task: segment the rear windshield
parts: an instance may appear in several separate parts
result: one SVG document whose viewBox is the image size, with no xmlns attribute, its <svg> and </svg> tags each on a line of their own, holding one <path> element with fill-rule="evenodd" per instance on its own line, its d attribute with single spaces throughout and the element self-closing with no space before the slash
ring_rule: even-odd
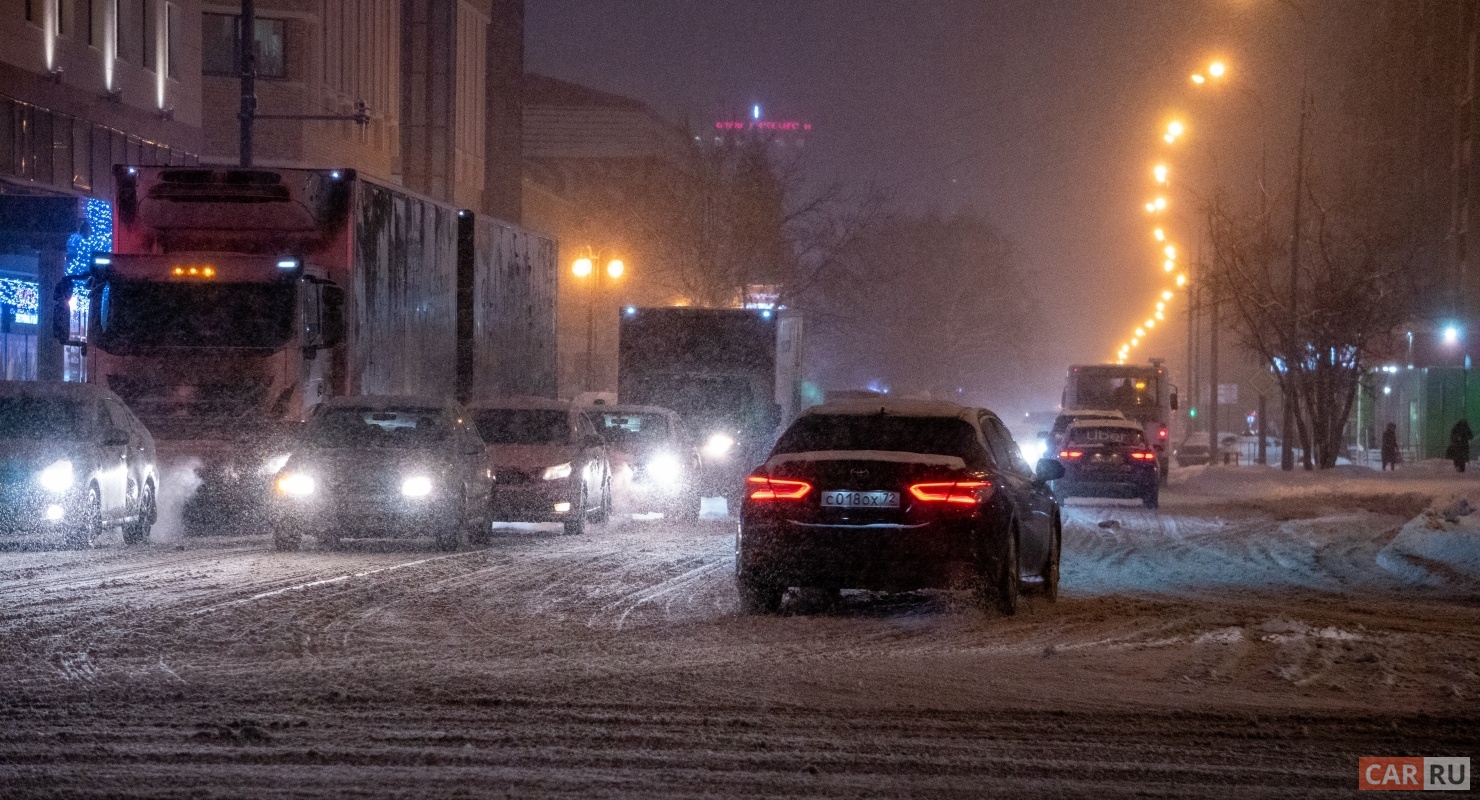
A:
<svg viewBox="0 0 1480 800">
<path fill-rule="evenodd" d="M 412 448 L 425 447 L 445 440 L 450 434 L 451 430 L 440 409 L 420 408 L 391 409 L 351 408 L 334 408 L 314 417 L 305 428 L 303 438 L 307 442 L 318 446 L 336 448 L 369 447 Z"/>
<path fill-rule="evenodd" d="M 1134 446 L 1145 444 L 1145 439 L 1142 431 L 1137 429 L 1121 427 L 1077 427 L 1070 431 L 1068 440 L 1069 444 L 1090 445 Z"/>
<path fill-rule="evenodd" d="M 560 445 L 570 444 L 571 436 L 570 416 L 566 411 L 533 409 L 495 409 L 475 412 L 475 423 L 484 442 L 488 444 Z"/>
<path fill-rule="evenodd" d="M 775 454 L 822 451 L 860 450 L 891 451 L 960 457 L 972 466 L 984 462 L 985 452 L 977 440 L 974 428 L 964 420 L 953 418 L 874 415 L 807 415 L 796 421 L 782 436 L 773 450 Z"/>
<path fill-rule="evenodd" d="M 75 401 L 38 397 L 0 397 L 0 439 L 79 439 L 79 405 Z"/>
</svg>

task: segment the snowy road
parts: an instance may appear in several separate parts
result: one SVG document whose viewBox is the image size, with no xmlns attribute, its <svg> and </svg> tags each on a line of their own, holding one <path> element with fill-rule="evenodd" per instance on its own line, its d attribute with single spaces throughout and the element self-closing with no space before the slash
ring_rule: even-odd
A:
<svg viewBox="0 0 1480 800">
<path fill-rule="evenodd" d="M 754 795 L 975 797 L 1018 790 L 1078 796 L 1337 796 L 1351 792 L 1360 754 L 1478 755 L 1472 722 L 1480 713 L 1480 606 L 1474 586 L 1415 587 L 1376 565 L 1376 553 L 1444 487 L 1393 480 L 1238 493 L 1206 480 L 1168 490 L 1161 514 L 1115 502 L 1068 507 L 1061 602 L 1034 601 L 1010 620 L 985 615 L 950 593 L 901 596 L 846 594 L 842 608 L 829 610 L 798 597 L 786 616 L 741 617 L 731 584 L 733 523 L 616 522 L 576 538 L 543 531 L 499 532 L 487 544 L 444 555 L 421 543 L 358 546 L 341 552 L 272 553 L 265 537 L 203 537 L 81 553 L 10 548 L 0 553 L 0 796 L 483 796 Z"/>
</svg>

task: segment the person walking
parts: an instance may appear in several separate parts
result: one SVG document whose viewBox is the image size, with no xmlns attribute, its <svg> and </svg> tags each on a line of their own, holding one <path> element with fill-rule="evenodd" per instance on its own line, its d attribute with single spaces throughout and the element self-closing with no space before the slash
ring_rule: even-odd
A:
<svg viewBox="0 0 1480 800">
<path fill-rule="evenodd" d="M 1458 472 L 1465 472 L 1467 463 L 1470 457 L 1470 442 L 1475 437 L 1467 420 L 1462 418 L 1452 428 L 1450 434 L 1450 443 L 1446 454 L 1453 462 Z"/>
<path fill-rule="evenodd" d="M 1401 460 L 1401 454 L 1398 443 L 1396 423 L 1389 423 L 1383 433 L 1381 447 L 1381 457 L 1382 467 L 1384 471 L 1390 468 L 1395 471 L 1397 465 Z"/>
</svg>

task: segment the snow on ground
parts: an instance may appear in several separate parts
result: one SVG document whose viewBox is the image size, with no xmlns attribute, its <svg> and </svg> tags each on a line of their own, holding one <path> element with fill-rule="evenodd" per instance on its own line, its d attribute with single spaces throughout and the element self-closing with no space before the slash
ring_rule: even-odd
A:
<svg viewBox="0 0 1480 800">
<path fill-rule="evenodd" d="M 500 530 L 480 545 L 444 555 L 424 541 L 358 543 L 340 552 L 273 553 L 265 535 L 194 537 L 81 553 L 20 548 L 0 551 L 0 777 L 5 796 L 718 796 L 963 797 L 1016 793 L 1068 796 L 1337 796 L 1350 792 L 1359 754 L 1475 755 L 1472 723 L 1480 709 L 1480 608 L 1471 584 L 1417 577 L 1382 563 L 1400 550 L 1406 563 L 1457 563 L 1475 517 L 1442 512 L 1480 487 L 1480 475 L 1457 476 L 1416 464 L 1395 475 L 1353 470 L 1311 475 L 1247 468 L 1176 472 L 1159 514 L 1122 501 L 1074 501 L 1066 508 L 1062 598 L 1054 605 L 1033 597 L 1015 618 L 978 612 L 963 593 L 846 594 L 837 608 L 815 593 L 795 593 L 782 616 L 741 616 L 732 586 L 734 521 L 635 520 L 627 512 L 577 538 L 545 525 Z"/>
</svg>

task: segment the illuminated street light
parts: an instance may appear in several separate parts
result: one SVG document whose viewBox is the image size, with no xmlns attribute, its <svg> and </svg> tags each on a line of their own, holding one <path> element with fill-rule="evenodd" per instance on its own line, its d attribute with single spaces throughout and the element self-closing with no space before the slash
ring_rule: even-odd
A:
<svg viewBox="0 0 1480 800">
<path fill-rule="evenodd" d="M 625 267 L 623 262 L 619 259 L 612 259 L 607 265 L 607 273 L 610 278 L 615 279 L 619 278 L 623 275 Z"/>
<path fill-rule="evenodd" d="M 1144 328 L 1138 326 L 1135 331 L 1136 337 L 1144 337 L 1146 334 Z"/>
<path fill-rule="evenodd" d="M 1165 307 L 1165 302 L 1160 302 L 1160 301 L 1156 303 L 1156 311 L 1164 311 Z"/>
<path fill-rule="evenodd" d="M 1202 85 L 1207 80 L 1204 76 L 1200 74 L 1194 73 L 1191 77 L 1191 82 L 1197 85 Z"/>
<path fill-rule="evenodd" d="M 1145 206 L 1147 213 L 1153 213 L 1157 210 L 1154 202 L 1148 202 Z"/>
<path fill-rule="evenodd" d="M 1165 197 L 1159 196 L 1152 202 L 1156 211 L 1161 211 L 1166 209 L 1167 205 L 1167 201 Z"/>
<path fill-rule="evenodd" d="M 1143 325 L 1144 328 L 1149 329 L 1154 329 L 1155 325 L 1155 319 L 1147 319 Z"/>
<path fill-rule="evenodd" d="M 588 277 L 593 272 L 593 263 L 591 258 L 585 257 L 579 257 L 573 262 L 572 271 L 575 276 L 582 278 Z"/>
<path fill-rule="evenodd" d="M 1170 301 L 1173 298 L 1174 294 L 1171 290 L 1165 290 L 1162 294 L 1163 301 L 1164 300 Z"/>
<path fill-rule="evenodd" d="M 1164 321 L 1165 318 L 1163 310 L 1157 310 L 1154 315 L 1155 319 L 1159 321 Z"/>
<path fill-rule="evenodd" d="M 1186 285 L 1187 279 L 1185 274 L 1180 274 L 1176 276 L 1175 282 L 1178 287 L 1182 287 Z"/>
<path fill-rule="evenodd" d="M 1163 269 L 1167 272 L 1171 272 L 1175 269 L 1176 265 L 1173 260 L 1168 259 L 1163 262 Z"/>
<path fill-rule="evenodd" d="M 1461 335 L 1461 332 L 1458 326 L 1451 324 L 1446 326 L 1442 333 L 1443 341 L 1446 345 L 1453 345 L 1458 343 Z"/>
<path fill-rule="evenodd" d="M 1175 246 L 1168 244 L 1164 249 L 1164 253 L 1169 260 L 1175 260 L 1177 252 Z"/>
<path fill-rule="evenodd" d="M 1166 237 L 1164 230 L 1160 228 L 1156 228 L 1153 233 L 1154 236 L 1158 242 L 1165 241 Z"/>
<path fill-rule="evenodd" d="M 1226 65 L 1221 61 L 1214 61 L 1209 65 L 1208 72 L 1211 77 L 1216 78 L 1220 78 L 1226 73 Z"/>
<path fill-rule="evenodd" d="M 1160 164 L 1153 168 L 1154 177 L 1157 183 L 1162 184 L 1166 184 L 1168 179 L 1168 167 L 1164 164 Z"/>
<path fill-rule="evenodd" d="M 1140 340 L 1134 336 L 1131 340 L 1131 346 L 1134 347 L 1138 346 Z"/>
<path fill-rule="evenodd" d="M 1185 127 L 1180 121 L 1174 120 L 1168 124 L 1166 133 L 1163 138 L 1169 143 L 1173 142 L 1185 132 Z"/>
</svg>

